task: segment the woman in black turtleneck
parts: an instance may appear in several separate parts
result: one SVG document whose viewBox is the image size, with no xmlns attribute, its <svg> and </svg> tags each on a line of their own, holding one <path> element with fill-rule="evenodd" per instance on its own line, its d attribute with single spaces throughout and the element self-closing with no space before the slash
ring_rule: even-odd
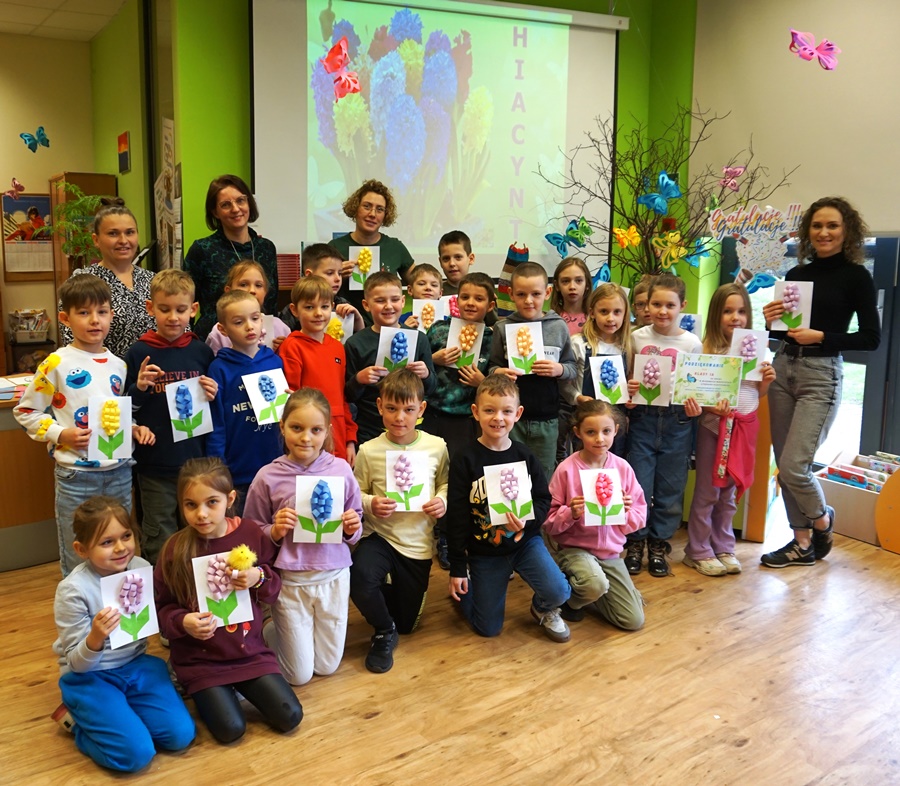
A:
<svg viewBox="0 0 900 786">
<path fill-rule="evenodd" d="M 783 340 L 773 363 L 777 376 L 768 393 L 772 439 L 787 516 L 795 538 L 784 547 L 763 555 L 760 562 L 767 567 L 810 566 L 830 553 L 833 538 L 834 510 L 826 504 L 820 484 L 812 472 L 813 458 L 834 420 L 841 397 L 843 350 L 871 351 L 878 347 L 881 335 L 874 283 L 864 264 L 864 243 L 867 227 L 858 212 L 843 198 L 831 197 L 818 200 L 802 216 L 799 232 L 798 265 L 787 272 L 786 280 L 814 282 L 810 327 L 772 333 Z M 781 300 L 768 303 L 763 310 L 767 324 L 785 313 Z M 859 330 L 854 333 L 847 333 L 854 312 L 858 318 Z"/>
</svg>

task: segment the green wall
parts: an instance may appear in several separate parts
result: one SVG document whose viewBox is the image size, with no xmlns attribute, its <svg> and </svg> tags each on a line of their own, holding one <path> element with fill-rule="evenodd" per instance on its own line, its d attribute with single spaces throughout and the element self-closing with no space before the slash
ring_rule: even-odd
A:
<svg viewBox="0 0 900 786">
<path fill-rule="evenodd" d="M 139 0 L 127 0 L 116 17 L 91 42 L 92 119 L 95 172 L 117 174 L 119 194 L 135 215 L 143 244 L 147 244 L 153 236 L 150 220 L 150 199 L 153 177 L 149 171 L 146 150 L 145 84 L 142 53 L 143 31 Z M 118 175 L 117 135 L 130 131 L 131 168 L 128 173 Z"/>
<path fill-rule="evenodd" d="M 251 81 L 249 4 L 244 0 L 172 0 L 176 159 L 182 163 L 182 179 L 185 253 L 194 239 L 209 234 L 204 215 L 204 205 L 209 182 L 223 173 L 237 174 L 249 182 L 251 170 Z"/>
</svg>

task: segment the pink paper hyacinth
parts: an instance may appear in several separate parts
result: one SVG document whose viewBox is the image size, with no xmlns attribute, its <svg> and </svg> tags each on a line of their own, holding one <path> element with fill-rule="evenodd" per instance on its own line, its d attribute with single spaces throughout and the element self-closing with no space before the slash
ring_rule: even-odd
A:
<svg viewBox="0 0 900 786">
<path fill-rule="evenodd" d="M 597 499 L 601 506 L 608 507 L 611 501 L 613 493 L 613 481 L 609 476 L 601 472 L 597 477 L 595 488 Z"/>
<path fill-rule="evenodd" d="M 785 312 L 793 314 L 799 306 L 800 302 L 800 290 L 797 284 L 789 282 L 785 284 L 782 295 L 782 301 Z"/>
<path fill-rule="evenodd" d="M 207 584 L 212 598 L 217 601 L 221 600 L 227 596 L 233 589 L 231 574 L 232 570 L 223 556 L 218 555 L 214 555 L 209 558 L 207 572 Z"/>
<path fill-rule="evenodd" d="M 740 354 L 744 361 L 749 361 L 753 359 L 757 356 L 757 337 L 751 334 L 748 334 L 742 339 L 740 347 Z"/>
<path fill-rule="evenodd" d="M 401 492 L 407 492 L 413 486 L 414 476 L 409 458 L 406 453 L 401 453 L 398 457 L 394 465 L 394 478 L 397 489 Z"/>
<path fill-rule="evenodd" d="M 119 604 L 124 614 L 135 614 L 140 610 L 143 604 L 143 579 L 136 573 L 129 573 L 124 576 L 122 585 L 121 585 L 118 598 Z"/>
<path fill-rule="evenodd" d="M 657 387 L 659 384 L 661 372 L 659 362 L 654 359 L 649 359 L 645 365 L 643 371 L 643 384 L 645 388 L 650 389 Z"/>
<path fill-rule="evenodd" d="M 515 500 L 518 496 L 519 490 L 518 480 L 514 468 L 506 468 L 501 470 L 500 477 L 500 489 L 501 493 L 506 500 L 511 501 Z"/>
</svg>

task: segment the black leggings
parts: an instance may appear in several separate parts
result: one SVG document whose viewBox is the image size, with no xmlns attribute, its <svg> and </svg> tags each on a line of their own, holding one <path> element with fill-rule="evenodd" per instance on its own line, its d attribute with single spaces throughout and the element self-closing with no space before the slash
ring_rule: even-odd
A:
<svg viewBox="0 0 900 786">
<path fill-rule="evenodd" d="M 246 699 L 258 709 L 268 724 L 282 733 L 289 731 L 299 725 L 303 715 L 302 708 L 293 690 L 281 674 L 268 674 L 250 680 L 208 688 L 192 694 L 200 717 L 216 740 L 222 743 L 231 743 L 245 734 L 246 722 L 236 691 L 240 692 Z"/>
</svg>

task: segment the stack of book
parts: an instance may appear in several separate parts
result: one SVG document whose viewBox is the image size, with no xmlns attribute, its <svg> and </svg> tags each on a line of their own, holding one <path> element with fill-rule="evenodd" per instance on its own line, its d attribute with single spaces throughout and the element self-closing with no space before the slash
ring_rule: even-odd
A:
<svg viewBox="0 0 900 786">
<path fill-rule="evenodd" d="M 900 456 L 879 451 L 872 455 L 865 456 L 861 455 L 856 458 L 853 464 L 835 463 L 828 466 L 825 472 L 825 477 L 832 481 L 879 493 L 890 475 L 900 471 Z"/>
</svg>

